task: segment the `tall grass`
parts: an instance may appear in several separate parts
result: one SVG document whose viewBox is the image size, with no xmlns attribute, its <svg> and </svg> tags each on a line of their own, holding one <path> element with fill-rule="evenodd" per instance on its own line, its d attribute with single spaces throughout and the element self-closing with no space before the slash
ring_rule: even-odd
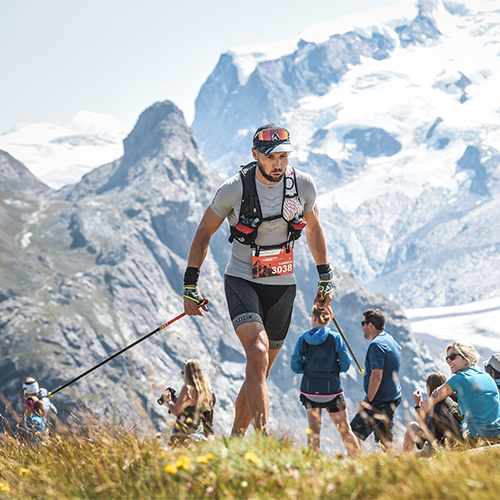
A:
<svg viewBox="0 0 500 500">
<path fill-rule="evenodd" d="M 369 454 L 357 460 L 338 455 L 314 453 L 298 446 L 291 439 L 254 435 L 230 441 L 220 437 L 211 442 L 193 443 L 173 449 L 168 448 L 166 439 L 152 434 L 140 435 L 119 425 L 104 425 L 94 421 L 83 433 L 53 432 L 39 448 L 33 448 L 8 435 L 0 436 L 0 498 L 31 499 L 102 499 L 155 498 L 180 499 L 203 498 L 226 499 L 240 498 L 257 499 L 346 499 L 492 499 L 498 497 L 500 489 L 500 447 L 477 451 L 444 451 L 430 458 L 422 458 L 415 454 L 405 455 Z"/>
</svg>

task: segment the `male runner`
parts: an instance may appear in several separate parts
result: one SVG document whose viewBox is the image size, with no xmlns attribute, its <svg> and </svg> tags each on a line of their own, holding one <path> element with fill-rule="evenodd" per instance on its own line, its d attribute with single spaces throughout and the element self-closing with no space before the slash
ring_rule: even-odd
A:
<svg viewBox="0 0 500 500">
<path fill-rule="evenodd" d="M 208 310 L 197 287 L 200 270 L 207 253 L 211 237 L 227 217 L 231 231 L 232 252 L 225 271 L 225 289 L 228 306 L 233 325 L 246 354 L 246 368 L 245 379 L 235 403 L 235 419 L 231 435 L 244 435 L 251 421 L 257 431 L 268 432 L 269 396 L 266 382 L 272 366 L 285 340 L 290 322 L 296 289 L 293 267 L 293 244 L 306 226 L 307 244 L 316 263 L 320 279 L 315 304 L 322 308 L 328 307 L 332 299 L 332 272 L 328 263 L 326 243 L 315 202 L 316 186 L 311 176 L 288 166 L 289 153 L 293 151 L 288 130 L 275 124 L 269 124 L 258 128 L 254 135 L 252 153 L 255 161 L 243 167 L 238 174 L 226 180 L 215 194 L 198 227 L 191 244 L 184 281 L 184 305 L 187 315 L 201 315 Z"/>
</svg>

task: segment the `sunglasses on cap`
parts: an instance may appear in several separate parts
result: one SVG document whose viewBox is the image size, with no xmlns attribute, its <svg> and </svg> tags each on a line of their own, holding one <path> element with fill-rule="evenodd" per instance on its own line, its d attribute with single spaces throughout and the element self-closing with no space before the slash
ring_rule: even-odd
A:
<svg viewBox="0 0 500 500">
<path fill-rule="evenodd" d="M 458 356 L 463 357 L 459 354 L 457 353 L 453 353 L 445 357 L 445 361 L 452 360 L 450 361 L 456 360 L 454 359 Z"/>
<path fill-rule="evenodd" d="M 262 130 L 255 134 L 254 141 L 258 140 L 262 142 L 281 141 L 290 140 L 290 135 L 287 129 L 280 128 L 271 128 Z"/>
</svg>

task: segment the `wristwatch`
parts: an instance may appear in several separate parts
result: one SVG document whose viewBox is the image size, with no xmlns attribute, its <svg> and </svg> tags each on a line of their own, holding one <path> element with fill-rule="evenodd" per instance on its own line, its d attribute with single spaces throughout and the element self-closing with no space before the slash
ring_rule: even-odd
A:
<svg viewBox="0 0 500 500">
<path fill-rule="evenodd" d="M 168 403 L 174 401 L 170 398 L 165 401 Z"/>
<path fill-rule="evenodd" d="M 415 405 L 415 410 L 419 410 L 417 409 L 421 408 L 421 404 L 417 405 Z"/>
</svg>

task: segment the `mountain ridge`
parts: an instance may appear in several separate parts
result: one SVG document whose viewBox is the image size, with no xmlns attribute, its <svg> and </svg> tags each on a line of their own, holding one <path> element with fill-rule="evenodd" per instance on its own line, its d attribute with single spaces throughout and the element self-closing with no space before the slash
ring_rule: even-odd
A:
<svg viewBox="0 0 500 500">
<path fill-rule="evenodd" d="M 2 393 L 11 401 L 18 401 L 20 383 L 25 376 L 34 375 L 49 391 L 54 389 L 182 311 L 182 280 L 191 238 L 203 213 L 221 180 L 205 163 L 179 110 L 170 103 L 154 105 L 139 117 L 136 132 L 141 130 L 143 116 L 156 116 L 153 134 L 158 140 L 152 142 L 148 151 L 130 152 L 137 161 L 128 163 L 125 157 L 90 173 L 76 186 L 47 194 L 39 203 L 43 210 L 24 227 L 22 222 L 33 210 L 33 206 L 25 207 L 23 213 L 11 212 L 16 225 L 31 233 L 29 244 L 23 249 L 11 238 L 24 270 L 17 270 L 15 287 L 0 273 L 0 330 L 2 336 L 0 374 L 5 382 Z M 166 413 L 156 403 L 157 395 L 168 385 L 180 386 L 183 361 L 192 357 L 200 359 L 212 382 L 218 401 L 216 420 L 218 432 L 228 432 L 233 416 L 234 402 L 244 376 L 244 354 L 229 320 L 221 280 L 230 247 L 227 242 L 228 229 L 225 223 L 214 236 L 200 278 L 201 291 L 210 299 L 210 312 L 203 318 L 187 317 L 81 380 L 70 389 L 57 394 L 56 404 L 64 409 L 63 418 L 75 415 L 75 400 L 89 401 L 95 413 L 116 414 L 117 400 L 124 420 L 141 419 L 162 430 L 166 428 Z M 421 384 L 428 370 L 442 369 L 444 364 L 414 339 L 403 309 L 383 297 L 363 289 L 351 275 L 336 269 L 333 308 L 360 359 L 366 347 L 359 327 L 359 318 L 364 307 L 380 307 L 387 313 L 388 329 L 403 346 L 404 367 L 401 380 L 407 398 Z M 298 293 L 289 337 L 273 369 L 269 383 L 271 394 L 271 426 L 276 429 L 296 429 L 304 425 L 305 419 L 288 361 L 295 341 L 308 326 L 308 316 L 316 288 L 316 269 L 304 240 L 295 245 Z M 364 395 L 360 378 L 353 366 L 343 380 L 351 406 Z M 191 160 L 196 168 L 196 176 L 204 182 L 191 181 L 188 166 Z M 126 167 L 118 182 L 108 183 L 119 169 Z M 1 198 L 0 208 L 12 207 Z M 152 196 L 143 192 L 146 185 L 151 187 Z"/>
</svg>

